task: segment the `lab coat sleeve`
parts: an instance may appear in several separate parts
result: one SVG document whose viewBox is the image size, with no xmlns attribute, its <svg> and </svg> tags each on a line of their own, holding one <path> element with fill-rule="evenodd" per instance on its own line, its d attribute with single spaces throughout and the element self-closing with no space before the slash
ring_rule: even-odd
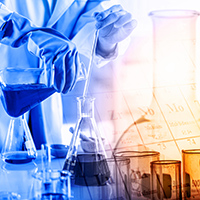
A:
<svg viewBox="0 0 200 200">
<path fill-rule="evenodd" d="M 89 60 L 86 61 L 86 59 L 90 58 L 92 52 L 91 52 L 95 34 L 96 29 L 95 27 L 96 21 L 94 17 L 94 13 L 96 12 L 100 12 L 110 7 L 114 3 L 107 3 L 110 1 L 101 0 L 97 1 L 88 1 L 86 7 L 85 5 L 84 13 L 81 14 L 74 28 L 72 40 L 76 45 L 80 54 L 85 58 L 84 63 L 89 63 Z M 108 55 L 104 56 L 100 56 L 99 54 L 95 54 L 93 61 L 94 63 L 97 67 L 101 67 L 105 65 L 112 60 L 114 60 L 118 55 L 118 47 L 116 47 L 115 50 Z"/>
<path fill-rule="evenodd" d="M 0 3 L 0 40 L 3 36 L 5 31 L 6 20 L 7 21 L 12 13 L 12 12 L 7 9 L 4 5 Z"/>
<path fill-rule="evenodd" d="M 50 71 L 53 65 L 55 73 L 54 83 L 54 87 L 60 92 L 65 93 L 71 90 L 74 86 L 77 80 L 77 75 L 79 74 L 79 70 L 80 66 L 78 62 L 79 56 L 75 45 L 67 38 L 55 30 L 50 28 L 39 28 L 32 25 L 30 21 L 17 13 L 13 12 L 13 13 L 7 15 L 6 23 L 3 28 L 3 32 L 0 41 L 3 44 L 11 46 L 15 48 L 19 47 L 23 45 L 27 45 L 27 49 L 32 53 L 44 61 L 45 64 Z"/>
</svg>

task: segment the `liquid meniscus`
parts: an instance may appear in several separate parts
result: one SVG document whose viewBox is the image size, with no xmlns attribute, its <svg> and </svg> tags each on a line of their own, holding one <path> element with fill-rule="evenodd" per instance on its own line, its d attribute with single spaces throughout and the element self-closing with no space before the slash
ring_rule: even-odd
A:
<svg viewBox="0 0 200 200">
<path fill-rule="evenodd" d="M 27 152 L 11 152 L 3 154 L 3 160 L 8 163 L 13 164 L 23 164 L 31 162 L 34 158 L 35 159 L 34 157 L 30 157 Z"/>
</svg>

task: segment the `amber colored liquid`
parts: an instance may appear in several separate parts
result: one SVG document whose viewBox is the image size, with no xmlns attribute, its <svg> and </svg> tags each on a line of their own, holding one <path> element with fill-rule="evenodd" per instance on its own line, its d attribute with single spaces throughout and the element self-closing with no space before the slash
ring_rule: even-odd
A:
<svg viewBox="0 0 200 200">
<path fill-rule="evenodd" d="M 6 109 L 7 114 L 13 117 L 17 117 L 20 116 L 47 98 L 55 92 L 55 89 L 46 87 L 46 85 L 42 84 L 19 84 L 15 85 L 7 85 L 5 86 L 1 85 L 3 95 L 1 98 L 5 111 Z"/>
</svg>

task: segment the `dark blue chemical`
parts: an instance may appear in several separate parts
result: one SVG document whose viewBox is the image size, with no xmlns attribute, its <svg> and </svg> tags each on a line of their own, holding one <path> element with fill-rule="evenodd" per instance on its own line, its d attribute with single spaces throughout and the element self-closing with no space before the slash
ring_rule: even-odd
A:
<svg viewBox="0 0 200 200">
<path fill-rule="evenodd" d="M 63 194 L 55 193 L 48 193 L 46 194 L 42 194 L 42 198 L 40 199 L 45 200 L 68 200 L 68 196 Z"/>
<path fill-rule="evenodd" d="M 107 162 L 106 158 L 101 154 L 79 154 L 77 157 L 75 168 L 75 183 L 76 185 L 89 186 L 104 186 L 110 177 L 110 171 Z"/>
<path fill-rule="evenodd" d="M 50 96 L 55 92 L 55 89 L 46 87 L 46 85 L 42 84 L 18 84 L 16 85 L 5 85 L 7 86 L 1 85 L 1 86 L 3 94 L 1 98 L 5 111 L 6 109 L 7 114 L 13 117 L 18 117 L 20 116 Z"/>
<path fill-rule="evenodd" d="M 3 160 L 8 163 L 13 164 L 23 164 L 31 162 L 31 161 L 36 158 L 29 156 L 27 152 L 16 152 L 14 153 L 5 153 L 3 156 Z"/>
<path fill-rule="evenodd" d="M 41 200 L 68 200 L 69 199 L 67 195 L 58 193 L 44 193 L 46 194 L 41 194 L 43 195 L 39 198 L 37 197 L 32 199 L 32 200 L 36 200 L 40 199 Z"/>
</svg>

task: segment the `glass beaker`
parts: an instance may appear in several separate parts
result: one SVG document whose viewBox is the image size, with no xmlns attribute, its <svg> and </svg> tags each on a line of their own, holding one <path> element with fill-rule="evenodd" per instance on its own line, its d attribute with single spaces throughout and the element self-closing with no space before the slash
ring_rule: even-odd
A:
<svg viewBox="0 0 200 200">
<path fill-rule="evenodd" d="M 1 182 L 0 191 L 5 191 L 9 194 L 18 194 L 14 199 L 19 196 L 20 198 L 18 199 L 29 199 L 31 190 L 33 184 L 33 180 L 32 175 L 34 173 L 38 170 L 38 168 L 35 162 L 25 163 L 23 165 L 15 164 L 4 163 L 0 162 L 2 163 L 1 168 L 1 173 L 0 177 Z M 5 199 L 3 198 L 2 198 L 0 195 L 0 199 Z M 12 199 L 11 196 L 8 199 Z M 4 198 L 7 199 L 6 197 Z"/>
<path fill-rule="evenodd" d="M 94 98 L 90 97 L 77 97 L 78 102 L 77 107 L 78 105 L 78 120 L 76 124 L 74 132 L 71 140 L 63 169 L 72 174 L 75 178 L 75 183 L 82 185 L 94 185 L 98 186 L 104 185 L 108 178 L 110 173 L 107 165 L 106 158 L 107 158 L 103 142 L 94 117 Z"/>
<path fill-rule="evenodd" d="M 135 199 L 139 200 L 146 199 L 144 200 L 151 199 L 151 194 L 153 193 L 151 185 L 151 173 L 150 164 L 152 161 L 156 161 L 160 159 L 160 153 L 155 151 L 120 151 L 113 154 L 118 158 L 126 158 L 130 159 L 130 168 L 129 172 L 130 184 L 130 195 L 131 199 Z"/>
<path fill-rule="evenodd" d="M 198 107 L 196 100 L 196 61 L 195 57 L 196 47 L 196 21 L 199 13 L 193 10 L 157 10 L 159 11 L 154 11 L 149 14 L 153 23 L 153 48 L 154 55 L 153 62 L 154 66 L 153 71 L 153 92 L 151 104 L 144 113 L 145 115 L 145 119 L 142 124 L 136 123 L 137 127 L 146 146 L 151 145 L 151 149 L 159 150 L 165 159 L 180 159 L 181 157 L 180 145 L 187 145 L 187 139 L 198 136 L 199 128 L 200 127 L 199 120 L 200 117 L 199 112 L 200 107 Z M 172 149 L 173 147 L 173 152 L 169 150 L 168 145 Z"/>
<path fill-rule="evenodd" d="M 158 160 L 160 161 L 155 161 L 151 162 L 151 166 L 152 186 L 152 200 L 160 200 L 169 199 L 176 200 L 180 200 L 182 199 L 181 182 L 181 161 L 177 160 Z"/>
<path fill-rule="evenodd" d="M 189 149 L 187 150 L 182 150 L 182 156 L 183 174 L 183 191 L 184 199 L 200 199 L 200 166 L 199 168 L 200 160 L 200 149 Z"/>
<path fill-rule="evenodd" d="M 130 178 L 129 180 L 130 160 L 127 158 L 122 157 L 119 157 L 115 158 L 108 158 L 107 161 L 108 167 L 109 165 L 110 174 L 109 178 L 106 182 L 106 184 L 99 186 L 100 185 L 86 186 L 73 184 L 73 180 L 72 183 L 72 195 L 74 199 L 101 200 L 131 200 L 131 197 L 129 192 Z"/>
<path fill-rule="evenodd" d="M 37 171 L 37 172 L 33 174 L 34 181 L 33 184 L 33 188 L 31 192 L 31 194 L 33 198 L 30 199 L 34 200 L 50 200 L 54 199 L 65 200 L 69 200 L 71 196 L 70 193 L 71 193 L 70 178 L 69 176 L 62 176 L 62 171 L 56 170 L 51 170 L 49 173 L 48 182 L 44 177 L 44 171 Z"/>
<path fill-rule="evenodd" d="M 46 69 L 40 68 L 29 68 L 9 67 L 0 71 L 0 76 L 1 96 L 1 100 L 4 108 L 8 115 L 12 117 L 10 121 L 8 132 L 5 141 L 4 145 L 2 149 L 2 159 L 8 163 L 17 164 L 26 163 L 36 158 L 36 150 L 29 128 L 24 114 L 29 110 L 48 97 L 56 91 L 51 85 L 50 81 L 51 77 L 47 80 L 47 73 Z"/>
</svg>

